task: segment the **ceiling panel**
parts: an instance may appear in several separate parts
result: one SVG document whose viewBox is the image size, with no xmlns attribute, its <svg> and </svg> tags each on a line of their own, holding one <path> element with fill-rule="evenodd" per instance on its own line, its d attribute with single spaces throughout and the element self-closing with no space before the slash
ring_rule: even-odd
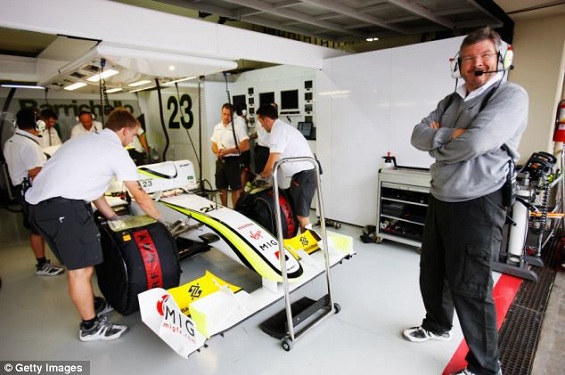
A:
<svg viewBox="0 0 565 375">
<path fill-rule="evenodd" d="M 465 34 L 469 31 L 487 25 L 502 29 L 512 36 L 513 18 L 562 13 L 565 9 L 565 0 L 338 0 L 112 0 L 116 2 L 226 25 L 344 50 L 350 53 L 360 52 Z M 76 61 L 85 55 L 101 41 L 77 40 L 29 31 L 0 28 L 0 54 L 37 58 L 44 60 Z M 57 88 L 76 77 L 53 77 L 42 82 Z M 250 61 L 239 61 L 245 70 L 266 66 Z M 109 86 L 120 85 L 124 75 L 106 80 Z M 85 64 L 99 64 L 100 56 L 96 56 Z M 365 39 L 379 37 L 379 42 L 370 43 Z M 126 76 L 130 79 L 142 78 L 132 73 Z M 116 56 L 108 61 L 119 65 Z M 76 66 L 76 70 L 82 70 L 83 66 Z M 198 67 L 200 62 L 195 62 L 193 66 Z"/>
</svg>

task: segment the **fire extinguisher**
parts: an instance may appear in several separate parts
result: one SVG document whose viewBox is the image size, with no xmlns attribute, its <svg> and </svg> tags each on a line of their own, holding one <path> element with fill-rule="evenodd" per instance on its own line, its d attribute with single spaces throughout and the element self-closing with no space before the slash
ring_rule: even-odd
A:
<svg viewBox="0 0 565 375">
<path fill-rule="evenodd" d="M 553 138 L 553 142 L 565 142 L 565 100 L 561 100 L 557 108 L 555 123 L 555 128 Z"/>
</svg>

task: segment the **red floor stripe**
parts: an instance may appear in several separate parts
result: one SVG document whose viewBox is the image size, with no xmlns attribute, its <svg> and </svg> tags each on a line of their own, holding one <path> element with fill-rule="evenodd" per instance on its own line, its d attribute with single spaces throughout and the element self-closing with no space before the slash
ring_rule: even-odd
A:
<svg viewBox="0 0 565 375">
<path fill-rule="evenodd" d="M 495 303 L 497 314 L 497 328 L 500 329 L 507 312 L 513 301 L 523 279 L 505 274 L 502 274 L 498 280 L 493 290 L 493 298 Z M 461 343 L 444 370 L 442 375 L 448 375 L 456 372 L 466 367 L 465 355 L 466 357 L 468 350 L 467 343 L 463 339 Z"/>
</svg>

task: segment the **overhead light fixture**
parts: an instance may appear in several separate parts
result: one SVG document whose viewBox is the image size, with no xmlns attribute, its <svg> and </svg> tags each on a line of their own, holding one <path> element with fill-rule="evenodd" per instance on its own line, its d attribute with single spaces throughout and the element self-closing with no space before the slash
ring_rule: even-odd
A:
<svg viewBox="0 0 565 375">
<path fill-rule="evenodd" d="M 366 41 L 369 42 L 377 41 L 380 39 L 377 37 L 373 37 L 371 38 L 366 38 Z"/>
<path fill-rule="evenodd" d="M 130 84 L 127 86 L 134 87 L 135 87 L 147 84 L 153 82 L 150 80 L 142 80 Z"/>
<path fill-rule="evenodd" d="M 105 91 L 108 93 L 112 93 L 119 92 L 123 90 L 121 87 L 116 87 L 118 88 L 112 88 Z"/>
<path fill-rule="evenodd" d="M 1 87 L 10 88 L 16 88 L 35 89 L 45 89 L 45 87 L 36 85 L 17 84 L 2 84 L 0 85 Z"/>
<path fill-rule="evenodd" d="M 109 77 L 113 76 L 119 73 L 120 72 L 114 69 L 109 69 L 102 72 L 103 73 L 96 74 L 86 79 L 91 82 L 97 82 L 101 79 L 105 79 Z"/>
<path fill-rule="evenodd" d="M 129 91 L 129 93 L 133 93 L 147 90 L 152 89 L 156 87 L 156 85 L 151 85 L 153 86 L 150 86 L 134 90 Z"/>
<path fill-rule="evenodd" d="M 169 85 L 175 84 L 176 83 L 186 81 L 197 78 L 198 77 L 193 76 L 192 77 L 188 77 L 177 79 L 178 80 L 169 81 L 165 83 L 163 83 L 164 86 Z"/>
<path fill-rule="evenodd" d="M 65 89 L 63 90 L 72 91 L 82 87 L 86 86 L 88 84 L 81 82 L 76 82 L 76 83 L 69 85 L 63 88 Z"/>
</svg>

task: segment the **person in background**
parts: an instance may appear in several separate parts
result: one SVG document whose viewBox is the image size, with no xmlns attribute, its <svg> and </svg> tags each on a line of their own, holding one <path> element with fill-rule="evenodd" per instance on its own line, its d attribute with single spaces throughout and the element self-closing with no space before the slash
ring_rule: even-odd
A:
<svg viewBox="0 0 565 375">
<path fill-rule="evenodd" d="M 62 143 L 60 136 L 56 128 L 58 117 L 54 111 L 50 109 L 46 109 L 41 111 L 41 117 L 45 124 L 45 128 L 39 135 L 39 139 L 41 148 L 44 148 L 54 146 L 60 146 Z"/>
<path fill-rule="evenodd" d="M 256 139 L 254 147 L 254 173 L 257 174 L 263 171 L 269 156 L 269 135 L 265 129 L 261 126 L 258 126 L 255 133 L 251 137 L 252 139 Z M 275 109 L 278 114 L 278 105 L 275 103 L 270 103 Z"/>
<path fill-rule="evenodd" d="M 85 111 L 80 111 L 78 118 L 80 122 L 72 127 L 71 132 L 70 138 L 74 138 L 79 136 L 93 132 L 97 132 L 101 131 L 103 127 L 102 123 L 95 121 L 93 116 L 91 112 Z"/>
<path fill-rule="evenodd" d="M 126 148 L 130 156 L 134 161 L 136 165 L 140 165 L 147 164 L 149 161 L 150 148 L 148 144 L 144 130 L 140 127 L 139 134 L 134 139 L 131 144 L 127 145 Z"/>
<path fill-rule="evenodd" d="M 258 120 L 269 135 L 269 156 L 264 168 L 257 176 L 256 180 L 265 180 L 272 177 L 274 165 L 280 159 L 296 157 L 314 157 L 306 139 L 296 128 L 279 119 L 276 107 L 271 104 L 263 104 L 257 111 Z M 310 217 L 310 208 L 317 184 L 315 166 L 306 161 L 284 163 L 279 170 L 279 188 L 288 190 L 288 195 L 297 216 L 302 232 L 311 228 Z"/>
<path fill-rule="evenodd" d="M 228 189 L 231 189 L 232 204 L 234 208 L 241 194 L 243 186 L 241 176 L 243 165 L 240 159 L 241 154 L 249 149 L 249 138 L 245 127 L 245 123 L 240 121 L 236 122 L 232 120 L 233 108 L 229 103 L 225 103 L 222 107 L 221 114 L 221 122 L 214 127 L 211 139 L 212 145 L 212 152 L 217 156 L 215 178 L 216 187 L 220 192 L 220 196 L 221 204 L 227 207 L 228 197 Z"/>
<path fill-rule="evenodd" d="M 456 310 L 469 351 L 466 357 L 467 366 L 457 374 L 502 374 L 499 361 L 497 318 L 493 296 L 492 255 L 500 249 L 507 209 L 503 204 L 502 188 L 508 174 L 510 155 L 501 147 L 505 144 L 518 161 L 517 147 L 527 124 L 528 108 L 528 95 L 521 86 L 504 81 L 500 35 L 487 27 L 467 35 L 461 44 L 458 56 L 458 68 L 464 83 L 456 91 L 439 102 L 437 108 L 413 128 L 411 142 L 414 147 L 431 155 L 435 160 L 431 167 L 431 189 L 423 238 L 420 265 L 420 288 L 426 314 L 420 326 L 403 330 L 404 338 L 415 343 L 431 340 L 450 341 L 454 314 Z"/>
<path fill-rule="evenodd" d="M 244 187 L 248 182 L 251 171 L 251 151 L 249 146 L 248 150 L 241 153 L 240 157 L 242 166 L 241 177 L 242 187 Z M 241 125 L 236 125 L 244 127 L 249 138 L 248 127 L 247 111 L 244 104 L 239 104 L 234 107 L 235 111 L 234 116 L 234 123 L 241 122 Z"/>
<path fill-rule="evenodd" d="M 16 115 L 16 120 L 17 128 L 14 135 L 5 143 L 4 149 L 4 153 L 11 181 L 15 189 L 16 197 L 22 208 L 23 216 L 23 226 L 31 231 L 30 238 L 30 244 L 35 257 L 37 261 L 36 268 L 36 274 L 40 276 L 53 276 L 62 274 L 65 271 L 63 267 L 52 265 L 45 255 L 45 243 L 37 228 L 30 224 L 29 215 L 29 206 L 23 197 L 26 190 L 40 172 L 46 160 L 46 157 L 41 148 L 38 136 L 40 132 L 37 123 L 40 118 L 35 109 L 27 108 L 19 111 Z"/>
<path fill-rule="evenodd" d="M 26 194 L 26 200 L 30 205 L 30 219 L 43 235 L 58 258 L 67 268 L 67 275 L 69 295 L 82 320 L 80 324 L 79 337 L 80 341 L 111 340 L 118 338 L 127 330 L 126 326 L 111 323 L 103 313 L 112 310 L 103 299 L 94 296 L 92 280 L 95 265 L 104 262 L 99 232 L 93 216 L 91 201 L 103 216 L 109 220 L 117 220 L 118 216 L 103 196 L 114 178 L 123 182 L 135 201 L 144 212 L 155 219 L 160 219 L 160 214 L 153 200 L 142 189 L 138 182 L 137 168 L 125 148 L 137 135 L 141 125 L 130 112 L 122 108 L 117 108 L 110 113 L 104 130 L 74 138 L 64 143 L 54 155 L 46 162 L 42 171 Z M 84 160 L 88 160 L 88 168 L 84 164 Z"/>
</svg>

